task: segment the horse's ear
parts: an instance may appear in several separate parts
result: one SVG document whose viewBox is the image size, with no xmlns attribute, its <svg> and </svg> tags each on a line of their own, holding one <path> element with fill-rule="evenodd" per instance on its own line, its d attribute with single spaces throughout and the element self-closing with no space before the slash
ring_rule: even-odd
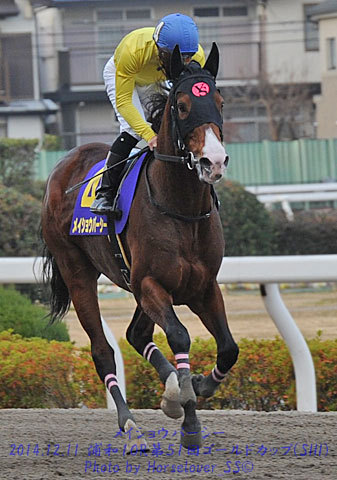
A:
<svg viewBox="0 0 337 480">
<path fill-rule="evenodd" d="M 214 43 L 213 41 L 211 50 L 205 64 L 203 68 L 211 73 L 211 74 L 214 78 L 217 76 L 219 65 L 219 51 L 217 46 L 215 42 Z"/>
<path fill-rule="evenodd" d="M 184 65 L 181 54 L 180 49 L 178 44 L 175 46 L 171 56 L 170 67 L 170 74 L 171 80 L 174 80 L 178 78 L 184 67 Z"/>
</svg>

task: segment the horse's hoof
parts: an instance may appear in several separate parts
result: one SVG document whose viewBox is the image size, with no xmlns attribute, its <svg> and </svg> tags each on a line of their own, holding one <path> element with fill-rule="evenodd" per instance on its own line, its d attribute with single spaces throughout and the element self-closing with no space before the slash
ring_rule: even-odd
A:
<svg viewBox="0 0 337 480">
<path fill-rule="evenodd" d="M 176 419 L 181 418 L 184 414 L 184 410 L 180 402 L 180 389 L 176 373 L 172 371 L 165 382 L 165 391 L 160 405 L 162 410 L 168 417 Z"/>
<path fill-rule="evenodd" d="M 196 375 L 192 375 L 192 379 L 191 377 L 193 389 L 195 393 L 196 396 L 201 396 L 200 391 L 201 384 L 204 378 L 205 378 L 204 375 L 200 374 Z"/>
<path fill-rule="evenodd" d="M 201 431 L 189 433 L 182 429 L 181 432 L 181 445 L 185 448 L 190 448 L 188 449 L 196 448 L 200 448 L 202 445 L 202 436 Z"/>
<path fill-rule="evenodd" d="M 179 401 L 167 399 L 164 395 L 163 397 L 160 405 L 162 412 L 163 410 L 164 414 L 171 418 L 176 419 L 177 419 L 181 418 L 184 414 L 184 410 Z"/>
<path fill-rule="evenodd" d="M 125 432 L 128 432 L 129 436 L 127 443 L 126 454 L 131 454 L 136 455 L 137 453 L 146 452 L 150 450 L 145 439 L 143 436 L 139 436 L 139 430 L 134 422 L 130 419 L 128 419 L 125 424 L 124 427 Z"/>
</svg>

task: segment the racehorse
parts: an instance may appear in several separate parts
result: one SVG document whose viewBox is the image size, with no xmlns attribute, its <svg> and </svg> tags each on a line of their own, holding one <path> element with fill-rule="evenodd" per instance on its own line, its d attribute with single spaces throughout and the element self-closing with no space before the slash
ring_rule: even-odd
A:
<svg viewBox="0 0 337 480">
<path fill-rule="evenodd" d="M 172 85 L 161 120 L 157 148 L 142 170 L 130 212 L 127 227 L 120 236 L 130 267 L 130 286 L 128 287 L 112 255 L 108 236 L 70 236 L 69 231 L 76 194 L 65 194 L 68 188 L 82 180 L 93 165 L 107 156 L 108 148 L 107 144 L 93 143 L 74 148 L 56 166 L 48 179 L 42 212 L 42 234 L 45 244 L 44 270 L 51 284 L 51 319 L 62 318 L 72 302 L 82 325 L 90 338 L 92 356 L 98 375 L 110 392 L 116 404 L 119 426 L 122 431 L 134 430 L 128 446 L 129 450 L 145 441 L 136 439 L 136 423 L 119 389 L 113 350 L 108 343 L 103 331 L 97 296 L 97 280 L 102 273 L 116 284 L 134 294 L 137 306 L 126 335 L 130 344 L 153 365 L 165 387 L 161 404 L 163 412 L 174 419 L 184 416 L 181 433 L 181 444 L 186 448 L 202 445 L 201 426 L 196 414 L 196 396 L 211 397 L 237 359 L 238 349 L 228 327 L 223 299 L 216 278 L 224 253 L 224 240 L 213 185 L 223 176 L 228 160 L 222 141 L 222 116 L 223 100 L 215 84 L 219 61 L 219 51 L 214 43 L 203 69 L 196 61 L 184 66 L 178 47 L 173 51 L 171 65 Z M 199 318 L 217 342 L 217 362 L 209 376 L 191 375 L 189 361 L 190 335 L 176 315 L 173 305 L 186 304 Z M 163 328 L 176 361 L 175 367 L 165 358 L 153 341 L 154 324 Z"/>
</svg>

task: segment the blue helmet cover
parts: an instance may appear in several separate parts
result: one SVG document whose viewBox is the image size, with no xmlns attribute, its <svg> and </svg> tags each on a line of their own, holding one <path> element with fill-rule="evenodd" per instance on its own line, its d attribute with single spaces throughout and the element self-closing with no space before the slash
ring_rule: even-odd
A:
<svg viewBox="0 0 337 480">
<path fill-rule="evenodd" d="M 199 36 L 197 27 L 193 19 L 188 16 L 178 13 L 170 14 L 162 18 L 155 30 L 153 37 L 158 47 L 167 49 L 172 52 L 176 44 L 178 43 L 181 53 L 196 53 L 198 50 Z"/>
</svg>

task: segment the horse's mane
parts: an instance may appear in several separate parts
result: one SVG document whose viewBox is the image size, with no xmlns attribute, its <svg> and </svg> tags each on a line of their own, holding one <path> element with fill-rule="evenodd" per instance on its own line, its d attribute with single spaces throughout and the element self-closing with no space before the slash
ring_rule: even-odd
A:
<svg viewBox="0 0 337 480">
<path fill-rule="evenodd" d="M 146 107 L 149 113 L 148 121 L 152 124 L 152 128 L 156 134 L 157 132 L 158 134 L 160 127 L 165 107 L 167 102 L 169 91 L 167 87 L 160 85 L 158 92 L 153 93 L 149 99 L 148 104 L 147 102 Z"/>
</svg>

